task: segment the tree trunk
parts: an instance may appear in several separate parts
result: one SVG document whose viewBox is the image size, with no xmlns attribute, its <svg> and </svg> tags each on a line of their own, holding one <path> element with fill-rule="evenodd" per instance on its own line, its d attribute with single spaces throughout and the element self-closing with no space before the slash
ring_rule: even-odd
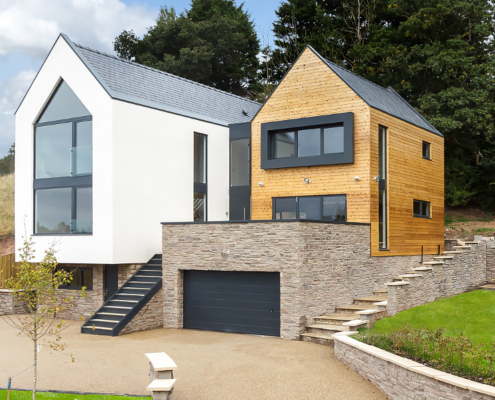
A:
<svg viewBox="0 0 495 400">
<path fill-rule="evenodd" d="M 32 400 L 36 400 L 36 394 L 37 374 L 37 340 L 35 340 L 33 341 L 34 345 L 34 363 L 33 365 L 34 369 L 33 390 Z"/>
</svg>

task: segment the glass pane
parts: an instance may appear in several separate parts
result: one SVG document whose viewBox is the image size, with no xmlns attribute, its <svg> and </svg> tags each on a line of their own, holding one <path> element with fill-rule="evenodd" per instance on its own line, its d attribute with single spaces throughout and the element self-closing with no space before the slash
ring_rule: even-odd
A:
<svg viewBox="0 0 495 400">
<path fill-rule="evenodd" d="M 249 186 L 249 165 L 249 139 L 239 139 L 231 142 L 231 186 Z"/>
<path fill-rule="evenodd" d="M 74 226 L 73 231 L 80 233 L 92 233 L 92 188 L 76 188 L 76 218 Z"/>
<path fill-rule="evenodd" d="M 205 221 L 206 196 L 206 194 L 204 193 L 194 193 L 194 221 Z"/>
<path fill-rule="evenodd" d="M 422 206 L 421 215 L 427 217 L 429 216 L 429 203 L 425 202 L 422 202 Z"/>
<path fill-rule="evenodd" d="M 386 231 L 387 227 L 386 212 L 386 190 L 379 190 L 379 247 L 383 249 L 387 249 L 387 235 Z"/>
<path fill-rule="evenodd" d="M 76 147 L 71 149 L 72 159 L 72 166 L 73 168 L 72 175 L 86 175 L 92 173 L 92 121 L 84 121 L 76 124 Z"/>
<path fill-rule="evenodd" d="M 206 183 L 206 136 L 201 134 L 196 134 L 195 132 L 194 137 L 194 182 L 202 183 Z"/>
<path fill-rule="evenodd" d="M 59 188 L 55 189 L 48 189 L 36 190 L 35 195 L 35 233 L 70 233 L 71 211 L 71 188 Z"/>
<path fill-rule="evenodd" d="M 313 156 L 320 155 L 320 128 L 314 129 L 307 129 L 298 131 L 298 157 Z"/>
<path fill-rule="evenodd" d="M 299 197 L 299 219 L 322 220 L 321 211 L 321 197 Z"/>
<path fill-rule="evenodd" d="M 324 128 L 324 154 L 337 153 L 344 153 L 344 126 L 337 126 L 335 127 Z"/>
<path fill-rule="evenodd" d="M 68 85 L 68 84 L 63 81 L 62 82 L 50 100 L 48 106 L 46 107 L 38 121 L 40 123 L 65 119 L 87 116 L 91 115 L 87 109 Z"/>
<path fill-rule="evenodd" d="M 93 285 L 93 270 L 91 269 L 83 269 L 82 272 L 82 286 L 86 287 L 87 289 L 91 289 Z"/>
<path fill-rule="evenodd" d="M 430 156 L 430 144 L 426 142 L 423 142 L 423 157 L 428 158 L 429 160 Z"/>
<path fill-rule="evenodd" d="M 379 127 L 379 174 L 381 179 L 386 179 L 386 128 L 382 127 Z"/>
<path fill-rule="evenodd" d="M 36 179 L 44 178 L 61 177 L 70 176 L 71 166 L 70 161 L 72 142 L 72 123 L 59 124 L 46 126 L 36 128 L 36 167 L 35 175 Z"/>
<path fill-rule="evenodd" d="M 287 132 L 285 133 L 280 133 L 274 134 L 274 149 L 273 157 L 276 158 L 295 157 L 295 132 Z"/>
<path fill-rule="evenodd" d="M 295 197 L 291 198 L 281 198 L 275 199 L 275 219 L 296 219 L 296 198 Z"/>
<path fill-rule="evenodd" d="M 345 196 L 324 196 L 323 199 L 323 220 L 327 221 L 346 222 L 346 200 Z"/>
<path fill-rule="evenodd" d="M 70 282 L 68 286 L 71 287 L 77 288 L 82 287 L 82 281 L 81 270 L 78 268 L 70 268 L 69 271 L 70 271 L 73 278 L 71 282 Z"/>
<path fill-rule="evenodd" d="M 421 209 L 420 202 L 418 201 L 414 201 L 413 204 L 413 214 L 418 215 L 420 215 Z"/>
</svg>

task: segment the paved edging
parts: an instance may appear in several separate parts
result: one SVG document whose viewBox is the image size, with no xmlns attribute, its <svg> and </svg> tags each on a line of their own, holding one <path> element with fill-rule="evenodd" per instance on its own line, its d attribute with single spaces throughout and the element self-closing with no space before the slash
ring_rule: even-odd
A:
<svg viewBox="0 0 495 400">
<path fill-rule="evenodd" d="M 482 400 L 495 399 L 495 387 L 479 383 L 443 372 L 423 365 L 408 359 L 393 354 L 373 346 L 365 344 L 347 336 L 339 334 L 333 335 L 335 357 L 369 380 L 391 399 L 401 399 L 413 397 L 412 393 L 422 394 L 425 398 L 434 398 L 440 400 L 450 400 L 454 398 L 469 398 L 475 400 Z"/>
</svg>

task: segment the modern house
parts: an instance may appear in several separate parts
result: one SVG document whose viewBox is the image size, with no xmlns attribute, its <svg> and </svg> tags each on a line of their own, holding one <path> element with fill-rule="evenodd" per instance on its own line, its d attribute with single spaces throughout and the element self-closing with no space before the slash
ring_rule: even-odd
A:
<svg viewBox="0 0 495 400">
<path fill-rule="evenodd" d="M 320 240 L 303 230 L 310 225 L 321 232 L 337 229 L 340 243 L 352 242 L 351 253 L 365 249 L 360 262 L 375 266 L 417 262 L 417 256 L 439 254 L 443 251 L 443 136 L 391 88 L 382 88 L 322 58 L 307 45 L 264 105 L 72 43 L 66 35 L 60 35 L 16 112 L 16 243 L 25 235 L 35 237 L 38 260 L 49 245 L 56 242 L 60 267 L 74 269 L 72 288 L 90 287 L 87 299 L 75 298 L 75 313 L 93 314 L 107 301 L 87 325 L 103 328 L 95 333 L 119 334 L 134 318 L 147 327 L 142 308 L 148 302 L 162 308 L 153 315 L 152 326 L 193 327 L 233 331 L 228 321 L 209 326 L 196 325 L 192 311 L 199 301 L 209 306 L 204 296 L 194 296 L 195 289 L 207 293 L 209 288 L 229 288 L 240 293 L 245 282 L 252 288 L 271 287 L 261 297 L 267 300 L 279 296 L 276 308 L 255 300 L 279 320 L 269 322 L 279 326 L 267 333 L 293 338 L 303 319 L 312 319 L 320 309 L 307 312 L 304 299 L 292 308 L 288 288 L 302 283 L 288 284 L 284 265 L 275 266 L 270 248 L 260 253 L 243 239 L 252 234 L 269 244 L 274 235 L 290 236 L 286 228 L 273 231 L 272 227 L 291 226 L 296 239 Z M 222 246 L 236 236 L 238 241 L 229 243 L 244 254 L 238 257 Z M 308 275 L 306 285 L 318 285 L 322 271 Z M 236 318 L 250 307 L 241 302 L 230 311 Z M 219 247 L 208 254 L 209 245 L 217 239 Z M 235 235 L 256 225 L 244 238 Z M 329 285 L 318 296 L 325 296 L 333 290 Z M 355 225 L 365 232 L 357 236 L 352 230 Z M 244 328 L 236 331 L 258 333 L 258 329 Z M 333 258 L 328 265 L 349 262 Z M 210 298 L 211 312 L 215 312 L 215 298 Z M 360 292 L 375 288 L 363 283 Z M 323 262 L 331 250 L 322 250 Z M 333 307 L 323 302 L 323 311 Z"/>
</svg>

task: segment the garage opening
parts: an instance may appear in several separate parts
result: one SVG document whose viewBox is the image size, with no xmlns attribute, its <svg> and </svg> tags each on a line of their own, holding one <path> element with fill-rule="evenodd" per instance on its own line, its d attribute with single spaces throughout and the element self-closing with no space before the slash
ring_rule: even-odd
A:
<svg viewBox="0 0 495 400">
<path fill-rule="evenodd" d="M 280 273 L 246 272 L 203 271 L 184 271 L 184 296 L 183 327 L 190 329 L 201 329 L 227 332 L 255 334 L 273 336 L 280 336 Z"/>
</svg>

